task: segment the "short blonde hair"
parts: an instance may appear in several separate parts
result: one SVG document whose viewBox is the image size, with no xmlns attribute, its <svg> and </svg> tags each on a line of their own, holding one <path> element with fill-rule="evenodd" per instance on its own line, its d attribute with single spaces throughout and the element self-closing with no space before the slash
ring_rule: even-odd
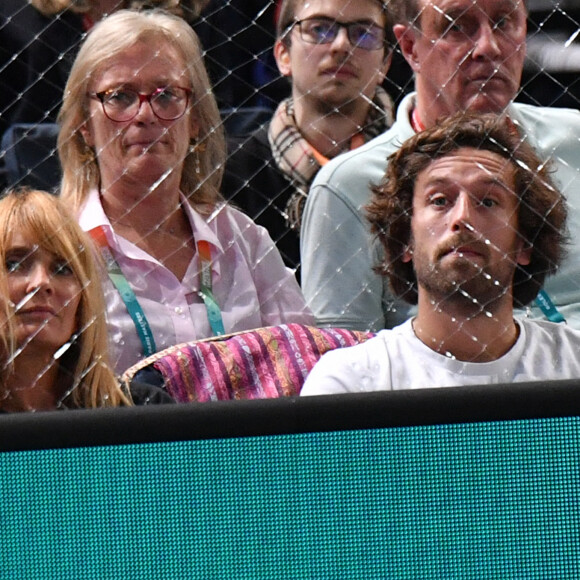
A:
<svg viewBox="0 0 580 580">
<path fill-rule="evenodd" d="M 95 75 L 105 68 L 110 60 L 140 42 L 160 39 L 178 51 L 182 58 L 193 90 L 192 103 L 192 113 L 199 127 L 197 150 L 188 154 L 184 162 L 181 179 L 181 189 L 191 202 L 201 208 L 209 206 L 210 210 L 222 199 L 219 193 L 226 156 L 225 138 L 218 107 L 210 87 L 210 83 L 203 61 L 201 48 L 196 34 L 184 20 L 167 13 L 155 10 L 143 12 L 121 10 L 106 18 L 96 25 L 87 36 L 74 62 L 65 90 L 63 104 L 59 115 L 60 131 L 58 139 L 58 150 L 63 172 L 61 188 L 62 195 L 77 210 L 82 206 L 90 190 L 99 186 L 99 172 L 94 152 L 88 147 L 81 133 L 81 128 L 89 119 L 88 88 Z"/>
<path fill-rule="evenodd" d="M 89 408 L 132 404 L 129 396 L 123 393 L 109 363 L 107 327 L 103 292 L 91 242 L 59 198 L 42 191 L 25 189 L 8 191 L 0 200 L 0 287 L 7 288 L 6 252 L 10 248 L 13 231 L 29 237 L 43 249 L 64 259 L 70 266 L 81 287 L 77 318 L 78 323 L 77 338 L 69 349 L 59 360 L 60 380 L 68 382 L 68 390 L 62 404 L 75 408 Z M 9 344 L 10 340 L 4 339 L 5 344 Z"/>
</svg>

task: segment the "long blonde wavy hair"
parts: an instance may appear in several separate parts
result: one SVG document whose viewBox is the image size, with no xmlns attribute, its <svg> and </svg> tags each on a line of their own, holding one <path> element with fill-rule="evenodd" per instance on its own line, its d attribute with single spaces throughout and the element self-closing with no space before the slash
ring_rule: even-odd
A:
<svg viewBox="0 0 580 580">
<path fill-rule="evenodd" d="M 69 264 L 81 288 L 77 317 L 76 339 L 58 361 L 59 367 L 59 385 L 67 384 L 66 397 L 61 401 L 64 406 L 72 408 L 88 408 L 132 405 L 131 396 L 123 392 L 109 362 L 107 329 L 103 291 L 92 248 L 91 242 L 59 198 L 41 190 L 10 190 L 0 201 L 0 288 L 7 289 L 6 253 L 10 247 L 13 232 L 18 232 L 27 237 L 40 247 L 61 258 Z M 12 336 L 12 328 L 9 318 L 7 324 L 0 326 L 4 330 L 1 345 L 12 353 L 11 361 L 4 365 L 2 385 L 9 389 L 11 367 L 18 364 L 16 344 Z M 9 313 L 3 304 L 4 310 L 4 314 Z"/>
</svg>

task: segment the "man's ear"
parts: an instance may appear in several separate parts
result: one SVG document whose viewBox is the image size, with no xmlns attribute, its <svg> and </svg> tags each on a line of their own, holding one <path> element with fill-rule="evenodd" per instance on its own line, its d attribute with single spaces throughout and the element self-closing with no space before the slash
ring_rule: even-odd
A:
<svg viewBox="0 0 580 580">
<path fill-rule="evenodd" d="M 401 257 L 401 261 L 404 263 L 408 263 L 412 261 L 413 255 L 413 250 L 412 245 L 410 242 L 409 244 L 405 246 L 404 250 Z"/>
<path fill-rule="evenodd" d="M 521 266 L 526 266 L 531 263 L 531 259 L 533 248 L 531 244 L 526 243 L 522 241 L 522 248 L 518 251 L 516 259 L 517 264 Z"/>
<path fill-rule="evenodd" d="M 287 77 L 291 77 L 291 63 L 289 51 L 289 47 L 281 40 L 279 39 L 275 42 L 273 51 L 276 62 L 279 70 L 282 75 Z"/>
<path fill-rule="evenodd" d="M 393 26 L 393 31 L 396 38 L 402 54 L 412 70 L 416 73 L 420 71 L 420 63 L 415 50 L 416 46 L 417 35 L 421 32 L 411 25 L 397 24 Z"/>
</svg>

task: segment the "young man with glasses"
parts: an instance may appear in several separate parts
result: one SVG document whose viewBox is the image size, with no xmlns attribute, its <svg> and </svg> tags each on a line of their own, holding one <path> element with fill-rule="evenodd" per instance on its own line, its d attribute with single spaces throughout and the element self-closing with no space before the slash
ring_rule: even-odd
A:
<svg viewBox="0 0 580 580">
<path fill-rule="evenodd" d="M 291 82 L 291 96 L 279 105 L 270 123 L 249 136 L 230 141 L 230 154 L 222 190 L 226 198 L 242 208 L 258 223 L 266 227 L 277 244 L 287 265 L 295 269 L 299 267 L 299 232 L 302 210 L 309 186 L 317 172 L 327 161 L 341 153 L 355 148 L 381 133 L 391 125 L 391 99 L 380 86 L 389 67 L 393 42 L 391 20 L 385 4 L 378 0 L 285 0 L 281 6 L 274 52 L 279 70 Z"/>
</svg>

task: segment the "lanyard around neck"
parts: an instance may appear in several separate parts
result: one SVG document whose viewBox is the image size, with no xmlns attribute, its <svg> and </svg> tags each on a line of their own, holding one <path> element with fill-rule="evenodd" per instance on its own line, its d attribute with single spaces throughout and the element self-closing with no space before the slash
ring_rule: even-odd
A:
<svg viewBox="0 0 580 580">
<path fill-rule="evenodd" d="M 213 333 L 215 336 L 224 335 L 225 333 L 220 307 L 212 291 L 211 258 L 210 244 L 206 241 L 202 240 L 197 243 L 198 252 L 201 268 L 201 282 L 199 294 L 205 304 L 209 323 Z"/>
<path fill-rule="evenodd" d="M 104 228 L 101 226 L 90 231 L 91 236 L 99 248 L 106 264 L 108 276 L 120 295 L 134 324 L 138 335 L 142 343 L 144 355 L 149 356 L 157 351 L 153 334 L 144 312 L 126 278 L 108 246 Z M 221 310 L 212 290 L 211 259 L 210 244 L 206 241 L 200 241 L 197 245 L 201 268 L 201 281 L 199 295 L 205 303 L 208 319 L 212 332 L 216 336 L 225 334 Z"/>
<path fill-rule="evenodd" d="M 108 276 L 120 295 L 134 324 L 138 335 L 142 344 L 145 357 L 149 356 L 157 351 L 154 338 L 150 326 L 134 292 L 113 255 L 108 245 L 104 228 L 101 226 L 90 231 L 90 235 L 99 248 L 106 264 Z"/>
<path fill-rule="evenodd" d="M 549 321 L 557 323 L 566 322 L 564 317 L 557 308 L 546 291 L 542 289 L 539 292 L 535 300 L 535 303 L 546 317 Z"/>
<path fill-rule="evenodd" d="M 362 133 L 357 133 L 351 138 L 350 143 L 350 150 L 353 150 L 363 145 L 365 141 Z M 311 151 L 313 156 L 321 167 L 328 163 L 330 159 L 323 155 L 310 144 Z"/>
</svg>

